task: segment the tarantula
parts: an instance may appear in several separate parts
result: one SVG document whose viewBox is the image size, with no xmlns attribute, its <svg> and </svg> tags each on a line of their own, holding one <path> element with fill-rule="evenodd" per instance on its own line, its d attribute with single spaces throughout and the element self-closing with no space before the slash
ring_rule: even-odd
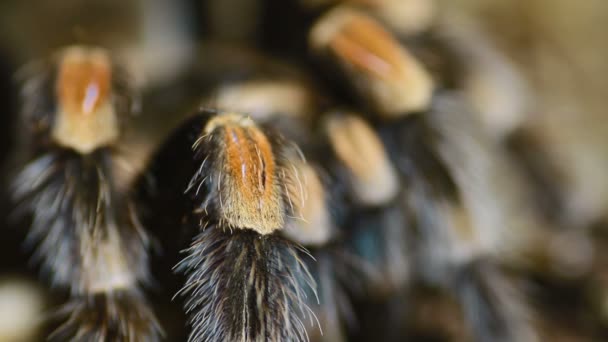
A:
<svg viewBox="0 0 608 342">
<path fill-rule="evenodd" d="M 206 44 L 177 77 L 159 86 L 140 87 L 134 69 L 113 50 L 86 44 L 64 47 L 45 59 L 27 64 L 21 73 L 21 129 L 15 159 L 20 168 L 11 182 L 12 202 L 29 227 L 26 243 L 53 289 L 70 297 L 53 315 L 57 323 L 49 338 L 56 340 L 109 341 L 271 341 L 416 340 L 424 306 L 438 312 L 430 324 L 435 336 L 456 340 L 497 341 L 535 341 L 542 338 L 541 325 L 520 285 L 525 275 L 546 272 L 547 264 L 569 263 L 567 252 L 555 255 L 553 221 L 538 211 L 530 199 L 544 194 L 503 143 L 521 124 L 522 93 L 510 90 L 521 86 L 505 61 L 478 37 L 472 44 L 467 32 L 435 25 L 435 3 L 426 0 L 326 1 L 301 0 L 280 2 L 262 1 L 254 16 L 262 18 L 255 46 L 261 50 Z M 135 156 L 126 152 L 134 135 L 146 141 Z M 486 103 L 486 96 L 505 106 L 499 110 Z M 477 70 L 503 70 L 495 78 Z M 475 92 L 485 85 L 489 89 L 481 95 Z"/>
</svg>

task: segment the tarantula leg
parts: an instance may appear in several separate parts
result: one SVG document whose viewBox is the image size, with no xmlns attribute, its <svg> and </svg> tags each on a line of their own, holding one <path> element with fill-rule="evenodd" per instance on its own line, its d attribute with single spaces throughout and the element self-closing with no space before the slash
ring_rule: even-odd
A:
<svg viewBox="0 0 608 342">
<path fill-rule="evenodd" d="M 132 95 L 127 78 L 105 49 L 76 46 L 64 49 L 50 60 L 37 65 L 32 76 L 23 86 L 23 118 L 30 129 L 26 134 L 32 147 L 29 153 L 31 160 L 22 170 L 13 184 L 14 200 L 24 212 L 31 214 L 32 220 L 28 240 L 37 246 L 34 258 L 42 263 L 42 271 L 51 278 L 52 285 L 69 289 L 72 299 L 60 312 L 60 316 L 69 316 L 67 322 L 57 331 L 61 339 L 72 338 L 78 340 L 155 341 L 163 333 L 140 289 L 140 285 L 150 282 L 147 250 L 150 243 L 145 230 L 140 225 L 129 192 L 116 186 L 115 148 L 122 131 L 121 122 L 131 113 Z"/>
<path fill-rule="evenodd" d="M 200 164 L 186 190 L 195 205 L 192 214 L 200 220 L 199 232 L 185 252 L 186 256 L 176 267 L 177 271 L 186 275 L 186 284 L 178 294 L 186 297 L 185 305 L 191 329 L 189 341 L 280 341 L 287 340 L 308 341 L 304 319 L 314 321 L 315 317 L 306 304 L 306 296 L 315 295 L 316 286 L 301 256 L 308 254 L 303 248 L 279 235 L 294 209 L 294 202 L 303 198 L 291 191 L 301 188 L 290 164 L 289 149 L 275 137 L 264 131 L 249 117 L 234 113 L 223 113 L 216 115 L 207 114 L 194 121 L 204 122 L 192 146 L 195 162 Z"/>
</svg>

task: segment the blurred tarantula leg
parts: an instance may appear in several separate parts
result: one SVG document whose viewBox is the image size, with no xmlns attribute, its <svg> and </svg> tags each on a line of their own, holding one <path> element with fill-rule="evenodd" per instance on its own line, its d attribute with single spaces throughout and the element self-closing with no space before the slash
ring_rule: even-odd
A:
<svg viewBox="0 0 608 342">
<path fill-rule="evenodd" d="M 387 293 L 386 289 L 403 288 L 408 272 L 408 264 L 404 259 L 406 246 L 402 238 L 386 241 L 396 236 L 391 232 L 396 229 L 400 238 L 405 231 L 401 221 L 393 222 L 395 217 L 384 207 L 395 201 L 399 188 L 399 180 L 378 136 L 366 122 L 353 114 L 333 111 L 320 118 L 324 136 L 320 139 L 317 149 L 306 149 L 308 163 L 294 162 L 306 194 L 302 207 L 296 206 L 296 216 L 283 232 L 289 238 L 306 246 L 317 261 L 310 265 L 311 272 L 318 281 L 320 305 L 310 305 L 317 314 L 323 328 L 323 336 L 314 336 L 313 341 L 338 341 L 347 339 L 347 333 L 355 333 L 357 324 L 350 295 L 360 297 Z M 388 220 L 378 221 L 379 216 Z"/>
<path fill-rule="evenodd" d="M 22 148 L 30 160 L 13 182 L 13 197 L 21 212 L 31 214 L 32 220 L 27 243 L 37 245 L 34 258 L 42 263 L 42 271 L 51 278 L 52 285 L 69 289 L 73 299 L 59 313 L 70 317 L 53 336 L 59 339 L 134 341 L 157 341 L 161 334 L 161 329 L 140 289 L 140 284 L 149 282 L 148 253 L 149 240 L 137 217 L 130 194 L 116 186 L 116 150 L 122 130 L 121 122 L 132 112 L 133 92 L 126 74 L 105 50 L 93 47 L 73 46 L 60 51 L 49 60 L 30 66 L 31 77 L 25 81 L 22 93 L 24 124 L 28 130 L 23 135 L 29 139 Z"/>
<path fill-rule="evenodd" d="M 322 119 L 322 125 L 329 142 L 328 150 L 332 150 L 337 161 L 332 168 L 341 182 L 345 183 L 345 198 L 341 200 L 347 203 L 350 209 L 343 221 L 345 239 L 353 256 L 362 260 L 364 267 L 371 270 L 366 271 L 366 281 L 372 292 L 385 295 L 397 290 L 404 289 L 409 279 L 409 259 L 407 249 L 407 224 L 405 215 L 397 204 L 401 188 L 401 183 L 396 169 L 384 145 L 376 131 L 360 117 L 353 113 L 330 111 Z"/>
<path fill-rule="evenodd" d="M 537 340 L 538 336 L 529 323 L 531 317 L 519 294 L 502 272 L 491 261 L 483 260 L 475 260 L 460 270 L 455 282 L 456 290 L 467 320 L 471 327 L 477 341 L 507 341 L 511 342 L 520 341 L 532 342 Z"/>
<path fill-rule="evenodd" d="M 291 151 L 284 142 L 261 129 L 251 118 L 237 113 L 214 113 L 206 112 L 187 123 L 198 130 L 192 143 L 191 161 L 198 165 L 186 190 L 194 209 L 186 214 L 194 217 L 198 222 L 196 229 L 198 233 L 186 251 L 186 256 L 176 267 L 177 271 L 186 275 L 186 283 L 179 295 L 186 297 L 185 307 L 191 329 L 189 341 L 280 341 L 285 340 L 304 341 L 308 339 L 304 319 L 309 318 L 312 326 L 315 317 L 305 302 L 308 295 L 316 296 L 316 286 L 301 256 L 308 254 L 303 248 L 279 235 L 294 209 L 293 201 L 302 198 L 291 193 L 291 189 L 300 189 L 297 176 L 289 163 Z"/>
<path fill-rule="evenodd" d="M 462 203 L 444 203 L 444 209 L 439 212 L 446 216 L 442 219 L 450 237 L 444 247 L 453 249 L 452 255 L 446 260 L 450 275 L 446 281 L 447 288 L 458 300 L 472 334 L 477 341 L 519 341 L 536 342 L 538 337 L 532 320 L 530 308 L 526 304 L 523 295 L 519 293 L 515 282 L 516 276 L 509 277 L 501 266 L 498 252 L 495 256 L 490 249 L 493 245 L 487 241 L 489 237 L 482 235 L 490 233 L 475 221 L 473 210 L 468 209 L 466 201 Z M 500 234 L 495 231 L 490 234 Z M 508 240 L 503 240 L 506 245 Z"/>
<path fill-rule="evenodd" d="M 344 210 L 340 207 L 345 205 L 340 185 L 325 171 L 316 154 L 312 153 L 306 163 L 301 160 L 295 160 L 293 164 L 298 176 L 302 189 L 295 188 L 291 191 L 299 197 L 294 202 L 294 216 L 289 221 L 282 233 L 291 240 L 305 246 L 314 258 L 307 264 L 318 285 L 318 300 L 312 296 L 307 297 L 308 304 L 318 317 L 322 331 L 315 329 L 309 329 L 309 335 L 312 341 L 345 341 L 347 336 L 345 328 L 351 328 L 354 324 L 354 313 L 345 284 L 355 287 L 354 283 L 360 283 L 360 279 L 368 279 L 364 268 L 346 249 L 341 238 L 342 233 L 336 225 L 341 219 Z"/>
<path fill-rule="evenodd" d="M 343 172 L 348 191 L 347 200 L 354 209 L 348 214 L 348 240 L 357 255 L 379 272 L 367 272 L 370 277 L 372 273 L 378 273 L 368 280 L 371 284 L 374 292 L 383 293 L 391 292 L 405 287 L 409 278 L 409 259 L 407 249 L 407 224 L 405 215 L 397 204 L 402 187 L 397 170 L 377 132 L 359 116 L 354 113 L 346 113 L 338 111 L 330 111 L 323 119 L 324 130 L 329 140 L 330 147 L 340 164 L 334 168 Z"/>
<path fill-rule="evenodd" d="M 433 238 L 427 242 L 429 250 L 426 255 L 430 256 L 438 253 L 435 249 L 442 248 L 446 254 L 440 257 L 445 259 L 434 261 L 444 265 L 435 270 L 435 277 L 443 278 L 441 285 L 457 299 L 464 313 L 466 323 L 476 341 L 517 341 L 536 342 L 538 337 L 534 328 L 530 311 L 514 283 L 515 278 L 509 278 L 498 262 L 485 248 L 483 240 L 473 223 L 471 213 L 459 203 L 439 200 L 433 210 L 438 219 Z"/>
<path fill-rule="evenodd" d="M 488 181 L 484 164 L 471 158 L 482 158 L 481 155 L 463 155 L 464 151 L 472 153 L 479 150 L 479 145 L 472 149 L 473 137 L 465 137 L 472 129 L 465 126 L 466 118 L 459 117 L 463 112 L 445 99 L 438 99 L 440 112 L 383 124 L 380 131 L 401 176 L 406 189 L 403 193 L 403 202 L 406 212 L 411 213 L 416 223 L 416 241 L 414 245 L 417 263 L 417 274 L 425 284 L 440 288 L 457 298 L 465 313 L 467 324 L 478 341 L 535 341 L 536 333 L 528 317 L 522 300 L 516 296 L 512 279 L 506 276 L 499 266 L 503 255 L 498 249 L 509 247 L 513 242 L 505 238 L 503 227 L 485 217 L 479 217 L 480 213 L 499 215 L 494 212 L 497 199 L 493 198 L 482 200 L 488 184 L 476 185 Z M 472 174 L 481 179 L 461 181 Z M 474 189 L 465 187 L 474 185 Z M 514 230 L 521 227 L 510 227 Z"/>
<path fill-rule="evenodd" d="M 314 51 L 323 54 L 340 67 L 361 97 L 373 108 L 386 118 L 401 117 L 409 113 L 424 111 L 429 107 L 434 90 L 434 83 L 430 75 L 424 68 L 396 39 L 393 35 L 374 19 L 362 12 L 348 7 L 340 6 L 321 17 L 310 31 L 309 42 Z"/>
</svg>

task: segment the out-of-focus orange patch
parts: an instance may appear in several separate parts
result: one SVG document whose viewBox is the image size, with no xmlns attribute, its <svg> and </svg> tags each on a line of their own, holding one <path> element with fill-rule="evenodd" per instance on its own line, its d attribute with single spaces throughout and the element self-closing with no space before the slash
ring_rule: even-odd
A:
<svg viewBox="0 0 608 342">
<path fill-rule="evenodd" d="M 378 22 L 364 12 L 345 6 L 338 6 L 320 18 L 311 30 L 309 38 L 311 46 L 317 51 L 328 53 L 341 65 L 346 66 L 346 71 L 349 77 L 354 78 L 354 83 L 362 96 L 374 104 L 379 114 L 388 118 L 395 117 L 400 117 L 409 113 L 422 111 L 428 109 L 434 88 L 434 83 L 431 77 L 425 69 L 395 37 Z"/>
<path fill-rule="evenodd" d="M 80 49 L 75 49 L 66 52 L 61 61 L 59 67 L 56 87 L 57 97 L 61 105 L 68 114 L 73 115 L 90 115 L 96 111 L 104 102 L 108 100 L 111 84 L 112 72 L 110 59 L 105 53 L 99 50 L 88 51 Z"/>
<path fill-rule="evenodd" d="M 349 20 L 345 21 L 342 28 L 336 32 L 334 39 L 330 43 L 330 47 L 339 57 L 353 65 L 383 80 L 390 80 L 406 70 L 402 69 L 408 64 L 404 60 L 403 52 L 398 42 L 383 28 L 374 20 L 363 15 L 353 15 Z"/>
<path fill-rule="evenodd" d="M 118 140 L 120 132 L 119 125 L 111 98 L 112 67 L 110 58 L 107 52 L 100 48 L 73 46 L 62 51 L 57 63 L 58 67 L 55 86 L 55 96 L 57 103 L 57 111 L 52 133 L 54 140 L 59 144 L 85 154 L 89 153 L 100 147 L 111 145 Z"/>
</svg>

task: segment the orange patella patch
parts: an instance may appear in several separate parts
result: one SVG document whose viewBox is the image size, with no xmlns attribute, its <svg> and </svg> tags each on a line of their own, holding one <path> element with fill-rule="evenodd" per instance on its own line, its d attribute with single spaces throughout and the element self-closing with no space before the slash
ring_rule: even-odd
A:
<svg viewBox="0 0 608 342">
<path fill-rule="evenodd" d="M 224 114 L 213 119 L 205 126 L 205 133 L 214 136 L 218 135 L 219 148 L 217 152 L 220 163 L 218 173 L 218 185 L 221 211 L 225 220 L 233 227 L 253 229 L 262 234 L 267 234 L 282 227 L 284 222 L 283 213 L 284 211 L 280 187 L 277 181 L 277 167 L 272 147 L 267 137 L 255 124 L 250 118 L 236 114 Z"/>
<path fill-rule="evenodd" d="M 92 50 L 88 51 L 81 48 L 72 48 L 65 52 L 60 65 L 57 80 L 57 91 L 58 97 L 62 106 L 65 110 L 73 115 L 90 115 L 104 103 L 107 99 L 110 91 L 111 77 L 111 64 L 107 54 L 100 50 Z"/>
<path fill-rule="evenodd" d="M 389 80 L 393 77 L 397 77 L 401 73 L 406 72 L 403 68 L 404 66 L 402 52 L 397 42 L 383 29 L 373 20 L 364 16 L 353 17 L 350 22 L 346 23 L 342 30 L 337 32 L 330 45 L 336 54 L 353 65 L 382 79 Z"/>
</svg>

